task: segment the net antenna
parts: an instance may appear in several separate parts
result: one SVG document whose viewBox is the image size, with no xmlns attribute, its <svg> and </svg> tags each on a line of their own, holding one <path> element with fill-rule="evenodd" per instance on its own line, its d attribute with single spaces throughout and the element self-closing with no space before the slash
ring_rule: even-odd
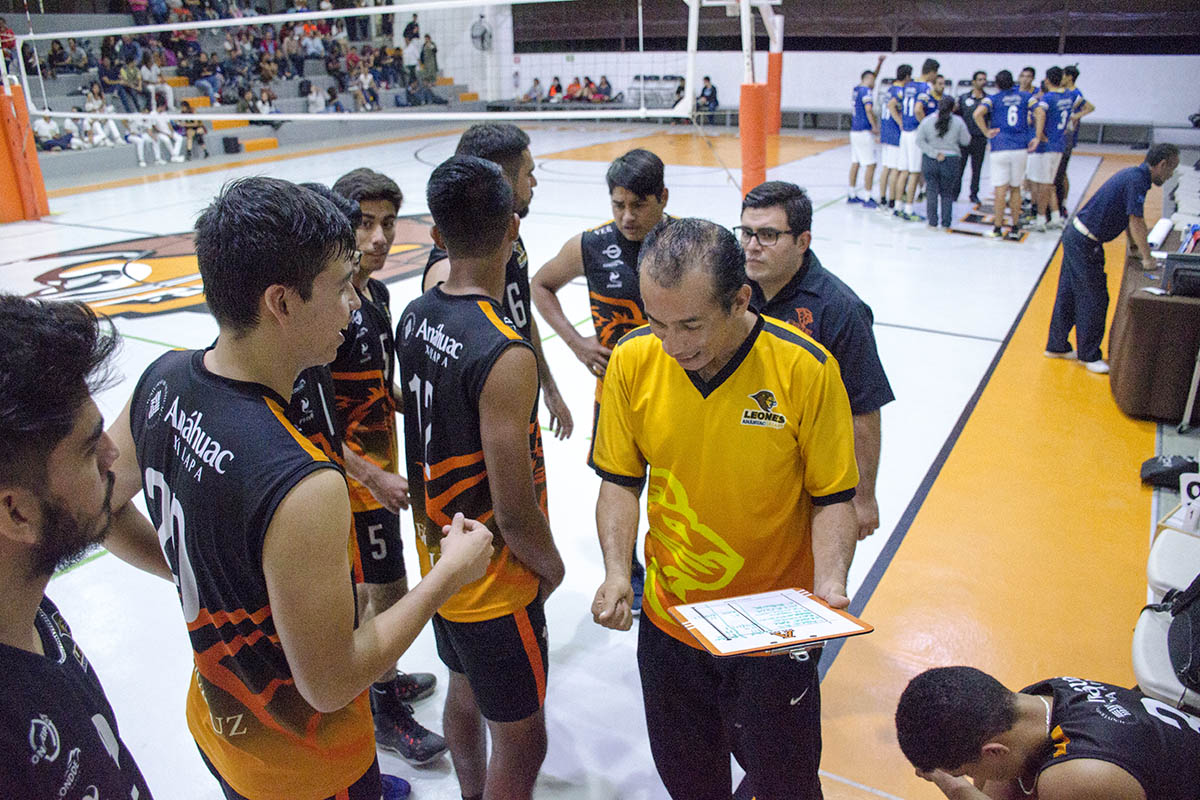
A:
<svg viewBox="0 0 1200 800">
<path fill-rule="evenodd" d="M 443 122 L 510 121 L 623 120 L 678 118 L 690 119 L 694 111 L 695 81 L 695 55 L 698 42 L 699 8 L 703 0 L 678 0 L 687 6 L 688 24 L 684 98 L 673 106 L 647 105 L 646 69 L 631 81 L 630 90 L 642 85 L 637 103 L 625 103 L 623 108 L 606 108 L 601 103 L 581 103 L 576 107 L 549 110 L 445 111 L 376 111 L 360 117 L 365 120 L 426 121 Z M 267 15 L 85 30 L 22 34 L 15 37 L 18 56 L 22 45 L 60 38 L 90 39 L 108 36 L 156 34 L 184 29 L 200 32 L 254 25 L 313 22 L 424 11 L 438 13 L 453 9 L 478 9 L 482 7 L 514 5 L 510 0 L 419 0 L 410 2 L 331 10 Z M 259 121 L 263 122 L 310 121 L 319 118 L 348 119 L 342 115 L 321 115 L 302 113 L 227 113 L 215 111 L 190 114 L 166 113 L 171 121 Z M 44 80 L 38 79 L 42 86 L 42 107 L 38 108 L 28 90 L 31 81 L 22 58 L 17 58 L 18 72 L 31 112 L 56 118 L 88 118 L 88 114 L 50 110 L 46 97 Z M 484 29 L 478 38 L 472 35 L 472 44 L 481 52 L 497 54 L 491 24 L 484 18 Z M 129 122 L 142 119 L 141 113 L 114 112 L 103 113 L 104 118 Z M 646 57 L 641 24 L 642 0 L 636 0 L 638 9 L 640 53 Z M 0 81 L 7 88 L 10 78 L 6 65 L 0 58 Z M 569 2 L 575 0 L 520 0 L 524 3 Z M 754 0 L 758 2 L 782 2 L 778 0 Z"/>
</svg>

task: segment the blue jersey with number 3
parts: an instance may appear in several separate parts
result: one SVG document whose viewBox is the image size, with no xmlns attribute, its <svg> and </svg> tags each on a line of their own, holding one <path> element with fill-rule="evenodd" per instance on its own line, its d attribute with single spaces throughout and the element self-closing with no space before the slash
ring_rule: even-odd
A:
<svg viewBox="0 0 1200 800">
<path fill-rule="evenodd" d="M 1039 143 L 1037 152 L 1064 152 L 1065 136 L 1075 104 L 1075 99 L 1071 94 L 1064 92 L 1048 92 L 1041 97 L 1036 107 L 1044 109 L 1046 118 L 1043 130 L 1043 134 L 1046 140 Z"/>
</svg>

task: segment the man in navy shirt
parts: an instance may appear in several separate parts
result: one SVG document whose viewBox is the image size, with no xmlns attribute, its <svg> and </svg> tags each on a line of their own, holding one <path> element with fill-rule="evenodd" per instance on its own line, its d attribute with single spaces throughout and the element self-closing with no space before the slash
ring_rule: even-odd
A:
<svg viewBox="0 0 1200 800">
<path fill-rule="evenodd" d="M 987 72 L 980 70 L 973 73 L 971 90 L 959 96 L 956 112 L 963 117 L 972 140 L 963 150 L 963 156 L 960 163 L 959 190 L 969 157 L 972 173 L 970 188 L 970 201 L 977 206 L 981 203 L 978 195 L 980 184 L 982 164 L 985 157 L 987 138 L 974 118 L 974 111 L 987 95 L 984 89 L 987 82 Z"/>
<path fill-rule="evenodd" d="M 1107 374 L 1110 366 L 1102 359 L 1100 346 L 1104 333 L 1108 296 L 1103 244 L 1128 231 L 1130 241 L 1139 253 L 1144 269 L 1149 270 L 1156 266 L 1147 239 L 1148 232 L 1143 210 L 1146 194 L 1152 185 L 1161 186 L 1179 165 L 1179 149 L 1173 144 L 1159 144 L 1150 148 L 1142 165 L 1121 170 L 1104 183 L 1077 214 L 1063 234 L 1063 261 L 1045 354 L 1049 357 L 1072 359 L 1078 357 L 1092 373 Z M 1077 351 L 1070 348 L 1067 336 L 1073 326 L 1076 331 Z"/>
<path fill-rule="evenodd" d="M 57 607 L 44 594 L 54 570 L 74 562 L 111 533 L 133 527 L 147 534 L 145 547 L 110 547 L 124 559 L 170 581 L 172 577 L 153 530 L 137 513 L 114 513 L 111 504 L 117 447 L 103 429 L 101 414 L 90 394 L 107 381 L 109 359 L 119 341 L 111 325 L 103 323 L 81 303 L 48 303 L 0 294 L 0 674 L 0 793 L 11 798 L 89 797 L 150 799 L 147 784 L 118 734 L 117 721 L 98 678 Z"/>
<path fill-rule="evenodd" d="M 1011 73 L 1006 69 L 996 74 L 997 93 L 983 99 L 974 112 L 974 120 L 991 141 L 991 179 L 995 188 L 994 227 L 989 236 L 999 238 L 1002 234 L 1003 215 L 1007 197 L 1012 219 L 1012 234 L 1019 233 L 1021 199 L 1020 188 L 1025 176 L 1027 154 L 1035 149 L 1037 142 L 1030 121 L 1031 94 L 1015 88 Z"/>
<path fill-rule="evenodd" d="M 792 324 L 826 347 L 837 359 L 850 403 L 853 420 L 856 459 L 860 476 L 853 502 L 858 518 L 860 540 L 874 532 L 880 521 L 875 489 L 881 442 L 881 408 L 895 398 L 879 358 L 872 329 L 873 317 L 871 310 L 848 286 L 823 267 L 811 248 L 812 203 L 803 189 L 794 184 L 772 180 L 753 189 L 743 200 L 741 225 L 736 229 L 746 253 L 746 270 L 752 290 L 751 306 L 754 310 Z"/>
<path fill-rule="evenodd" d="M 852 115 L 850 139 L 851 149 L 851 161 L 849 180 L 848 203 L 862 203 L 868 208 L 876 208 L 878 204 L 872 196 L 872 191 L 876 160 L 874 146 L 875 138 L 880 134 L 873 98 L 876 78 L 886 56 L 880 55 L 875 69 L 864 71 L 861 76 L 861 82 L 852 91 Z M 856 188 L 859 163 L 865 164 L 864 187 L 861 194 Z"/>
</svg>

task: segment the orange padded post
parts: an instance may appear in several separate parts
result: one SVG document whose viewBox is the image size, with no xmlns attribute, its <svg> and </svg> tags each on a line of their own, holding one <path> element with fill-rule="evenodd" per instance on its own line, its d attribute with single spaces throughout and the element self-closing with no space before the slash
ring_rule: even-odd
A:
<svg viewBox="0 0 1200 800">
<path fill-rule="evenodd" d="M 781 85 L 783 58 L 783 52 L 769 52 L 767 56 L 768 62 L 768 79 L 767 84 L 769 93 L 767 123 L 767 134 L 778 134 L 781 129 Z"/>
<path fill-rule="evenodd" d="M 766 84 L 743 84 L 740 89 L 739 126 L 742 160 L 742 189 L 743 196 L 766 180 L 766 153 L 768 98 L 768 88 Z"/>
<path fill-rule="evenodd" d="M 11 95 L 0 93 L 0 181 L 0 222 L 38 219 L 49 214 L 47 198 L 23 90 L 13 85 Z"/>
</svg>

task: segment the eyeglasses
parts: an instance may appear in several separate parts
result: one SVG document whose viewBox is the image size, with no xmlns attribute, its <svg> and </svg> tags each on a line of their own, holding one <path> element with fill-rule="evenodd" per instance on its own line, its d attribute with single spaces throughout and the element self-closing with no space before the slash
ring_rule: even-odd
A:
<svg viewBox="0 0 1200 800">
<path fill-rule="evenodd" d="M 745 226 L 737 226 L 732 229 L 739 237 L 743 247 L 749 244 L 752 239 L 757 238 L 760 245 L 764 247 L 768 247 L 773 246 L 777 242 L 780 235 L 785 234 L 795 235 L 794 231 L 788 230 L 781 231 L 770 228 L 761 228 L 756 230 Z"/>
<path fill-rule="evenodd" d="M 363 252 L 360 250 L 354 250 L 350 256 L 350 260 L 353 266 L 356 270 L 360 267 L 363 256 Z"/>
</svg>

